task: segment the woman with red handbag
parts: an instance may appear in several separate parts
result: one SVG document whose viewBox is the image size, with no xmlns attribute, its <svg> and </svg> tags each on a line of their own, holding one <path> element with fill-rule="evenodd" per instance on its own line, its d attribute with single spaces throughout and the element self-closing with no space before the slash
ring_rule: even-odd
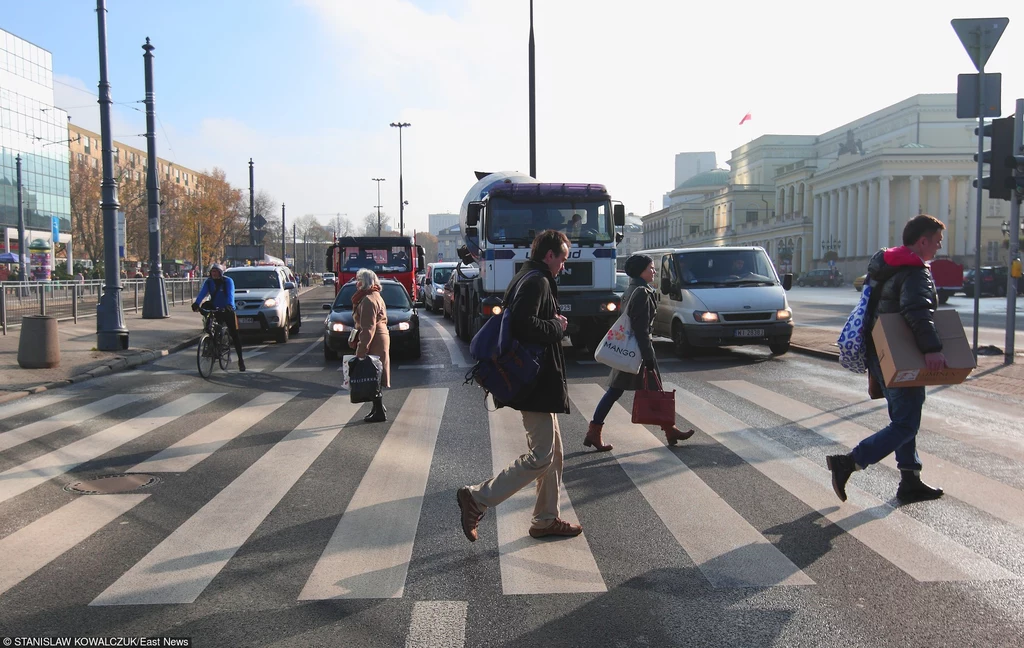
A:
<svg viewBox="0 0 1024 648">
<path fill-rule="evenodd" d="M 639 373 L 633 374 L 616 370 L 611 371 L 609 386 L 595 411 L 584 441 L 584 446 L 591 447 L 600 452 L 612 450 L 613 446 L 602 442 L 601 434 L 606 416 L 625 391 L 644 390 L 650 388 L 651 379 L 644 380 L 645 374 L 654 374 L 653 384 L 660 390 L 660 373 L 651 339 L 657 306 L 654 288 L 650 285 L 657 273 L 652 258 L 642 254 L 634 254 L 628 258 L 625 264 L 625 272 L 631 279 L 620 303 L 627 304 L 630 323 L 640 350 L 642 361 Z M 693 429 L 683 432 L 673 424 L 662 425 L 668 445 L 673 446 L 679 441 L 689 439 L 694 433 Z M 637 291 L 641 291 L 634 300 L 629 298 Z"/>
</svg>

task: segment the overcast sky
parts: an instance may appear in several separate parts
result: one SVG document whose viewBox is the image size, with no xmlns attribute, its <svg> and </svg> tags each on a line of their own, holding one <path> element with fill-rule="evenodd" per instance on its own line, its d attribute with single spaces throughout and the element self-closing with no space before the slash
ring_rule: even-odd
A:
<svg viewBox="0 0 1024 648">
<path fill-rule="evenodd" d="M 222 167 L 235 186 L 248 187 L 248 159 L 254 158 L 256 185 L 287 205 L 287 216 L 345 214 L 356 223 L 377 204 L 375 177 L 384 177 L 380 201 L 398 225 L 399 130 L 388 125 L 392 120 L 412 123 L 403 133 L 407 229 L 426 229 L 428 213 L 457 211 L 478 170 L 529 170 L 528 63 L 529 0 L 516 0 L 107 0 L 108 61 L 114 107 L 114 139 L 145 149 L 144 81 L 141 46 L 148 35 L 154 43 L 159 156 L 198 170 Z M 950 25 L 951 18 L 1007 16 L 1011 22 L 985 68 L 1001 74 L 1004 115 L 1024 93 L 1024 13 L 1019 2 L 922 0 L 801 1 L 535 0 L 537 91 L 537 172 L 543 182 L 603 182 L 631 213 L 647 214 L 672 187 L 676 152 L 714 150 L 723 169 L 733 148 L 764 133 L 819 134 L 918 93 L 956 93 L 956 74 L 976 71 Z M 91 0 L 7 1 L 0 21 L 3 28 L 52 52 L 57 105 L 67 109 L 73 123 L 98 131 L 96 4 Z M 748 111 L 753 120 L 738 125 Z"/>
</svg>

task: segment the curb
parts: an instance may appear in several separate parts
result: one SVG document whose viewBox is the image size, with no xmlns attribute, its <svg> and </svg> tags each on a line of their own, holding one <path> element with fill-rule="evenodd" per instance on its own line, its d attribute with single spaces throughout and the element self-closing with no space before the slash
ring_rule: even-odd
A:
<svg viewBox="0 0 1024 648">
<path fill-rule="evenodd" d="M 81 382 L 98 377 L 116 373 L 152 362 L 157 359 L 187 348 L 196 344 L 201 334 L 197 334 L 167 349 L 154 350 L 150 349 L 144 350 L 130 356 L 115 356 L 103 364 L 84 373 L 76 375 L 64 380 L 43 383 L 26 389 L 4 393 L 0 393 L 0 404 L 5 403 L 31 395 Z"/>
<path fill-rule="evenodd" d="M 822 350 L 817 348 L 798 345 L 791 343 L 790 350 L 800 354 L 828 360 L 837 360 L 840 355 L 837 353 Z"/>
</svg>

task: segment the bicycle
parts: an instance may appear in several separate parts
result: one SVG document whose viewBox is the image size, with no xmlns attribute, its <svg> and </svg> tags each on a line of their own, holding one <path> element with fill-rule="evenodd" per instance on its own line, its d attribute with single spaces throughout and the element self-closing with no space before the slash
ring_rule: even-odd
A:
<svg viewBox="0 0 1024 648">
<path fill-rule="evenodd" d="M 199 340 L 197 351 L 197 364 L 200 375 L 208 379 L 212 372 L 214 364 L 218 363 L 222 370 L 227 370 L 231 360 L 231 347 L 229 343 L 227 327 L 213 315 L 219 312 L 229 312 L 224 308 L 211 308 L 200 305 L 200 312 L 204 319 L 204 331 Z"/>
</svg>

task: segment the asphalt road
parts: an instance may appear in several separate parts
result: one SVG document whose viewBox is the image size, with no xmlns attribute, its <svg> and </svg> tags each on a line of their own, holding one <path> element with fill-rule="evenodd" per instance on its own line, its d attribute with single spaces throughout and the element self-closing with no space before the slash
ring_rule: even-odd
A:
<svg viewBox="0 0 1024 648">
<path fill-rule="evenodd" d="M 196 646 L 1021 646 L 1024 642 L 1024 453 L 1020 399 L 993 396 L 965 386 L 931 389 L 919 445 L 927 479 L 948 490 L 940 501 L 901 506 L 893 499 L 899 473 L 887 462 L 854 475 L 848 503 L 841 505 L 829 487 L 823 459 L 886 424 L 885 406 L 865 399 L 863 380 L 832 362 L 753 348 L 708 353 L 686 363 L 673 358 L 669 346 L 657 344 L 665 380 L 675 388 L 679 425 L 696 427 L 696 436 L 670 450 L 658 430 L 629 423 L 630 396 L 623 397 L 604 428 L 613 453 L 586 452 L 580 441 L 608 373 L 593 361 L 567 353 L 572 413 L 559 418 L 565 450 L 563 516 L 583 523 L 581 538 L 539 542 L 526 536 L 532 489 L 487 512 L 475 545 L 462 536 L 454 493 L 459 486 L 484 480 L 526 448 L 518 416 L 508 410 L 488 412 L 479 388 L 465 384 L 467 345 L 451 340 L 451 323 L 423 312 L 423 355 L 414 363 L 395 358 L 387 424 L 363 424 L 368 405 L 352 406 L 340 386 L 339 363 L 325 363 L 320 342 L 326 288 L 303 295 L 303 331 L 286 344 L 247 347 L 247 373 L 216 370 L 208 382 L 196 374 L 194 349 L 168 356 L 154 365 L 18 400 L 0 408 L 0 636 L 191 636 Z M 129 493 L 81 496 L 64 488 L 90 477 L 131 472 L 156 476 L 160 481 Z"/>
<path fill-rule="evenodd" d="M 860 294 L 851 287 L 794 287 L 787 293 L 790 304 L 794 311 L 794 321 L 796 326 L 812 326 L 838 329 L 842 327 L 850 313 L 860 298 Z M 1006 317 L 1006 298 L 982 297 L 979 301 L 979 346 L 991 345 L 1003 349 L 1005 345 Z M 950 297 L 947 304 L 940 307 L 956 310 L 960 316 L 969 340 L 973 340 L 974 319 L 973 314 L 974 300 L 961 295 Z M 1015 318 L 1015 351 L 1024 351 L 1024 296 L 1016 299 Z"/>
</svg>

